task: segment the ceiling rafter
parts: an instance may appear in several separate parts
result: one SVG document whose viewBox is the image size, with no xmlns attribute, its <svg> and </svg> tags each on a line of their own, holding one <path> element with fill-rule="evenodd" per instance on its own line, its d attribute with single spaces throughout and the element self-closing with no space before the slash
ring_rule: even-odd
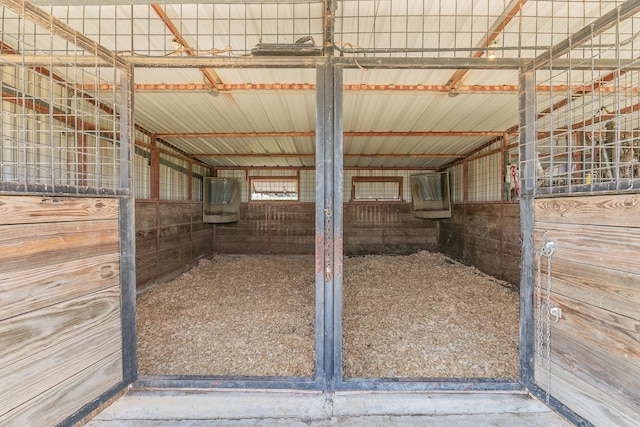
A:
<svg viewBox="0 0 640 427">
<path fill-rule="evenodd" d="M 156 4 L 152 4 L 151 7 L 162 20 L 165 25 L 171 32 L 174 35 L 176 43 L 183 47 L 188 56 L 197 56 L 195 50 L 190 45 L 160 5 Z M 222 81 L 214 69 L 199 68 L 210 85 L 217 90 Z"/>
<path fill-rule="evenodd" d="M 496 40 L 499 35 L 509 23 L 520 11 L 527 0 L 512 0 L 512 2 L 506 7 L 504 11 L 487 31 L 487 35 L 481 40 L 477 46 L 478 50 L 473 53 L 471 57 L 478 58 L 483 56 L 490 45 Z M 455 72 L 446 83 L 448 90 L 456 90 L 462 79 L 468 72 L 468 69 L 460 69 Z"/>
</svg>

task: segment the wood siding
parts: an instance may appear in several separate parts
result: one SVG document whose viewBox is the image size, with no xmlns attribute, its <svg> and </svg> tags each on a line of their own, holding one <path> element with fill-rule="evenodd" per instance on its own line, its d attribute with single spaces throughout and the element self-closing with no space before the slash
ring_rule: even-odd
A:
<svg viewBox="0 0 640 427">
<path fill-rule="evenodd" d="M 640 194 L 542 199 L 535 201 L 535 234 L 536 250 L 540 249 L 543 233 L 548 232 L 548 239 L 557 243 L 557 251 L 552 255 L 551 274 L 551 305 L 562 309 L 562 318 L 556 323 L 551 323 L 551 366 L 549 388 L 551 394 L 575 412 L 596 425 L 636 426 L 640 415 L 640 295 Z M 543 366 L 536 365 L 535 373 L 536 385 L 547 390 L 547 365 L 543 358 Z M 546 257 L 542 263 L 542 299 L 546 299 L 547 275 Z"/>
<path fill-rule="evenodd" d="M 440 251 L 446 255 L 465 264 L 473 266 L 486 273 L 513 284 L 519 284 L 520 278 L 520 236 L 519 205 L 514 203 L 501 204 L 497 203 L 475 204 L 457 204 L 452 206 L 452 218 L 440 220 L 439 243 Z"/>
<path fill-rule="evenodd" d="M 278 254 L 313 254 L 315 250 L 315 203 L 257 203 L 241 203 L 241 220 L 235 223 L 215 225 L 215 252 L 220 253 L 247 254 L 269 253 Z M 437 234 L 437 222 L 413 218 L 410 204 L 400 203 L 373 204 L 355 203 L 346 203 L 344 207 L 344 255 L 383 254 L 404 254 L 424 250 L 436 250 Z"/>
<path fill-rule="evenodd" d="M 150 284 L 163 282 L 172 279 L 196 264 L 199 258 L 213 254 L 213 224 L 202 223 L 202 202 L 152 201 L 136 201 L 136 262 L 137 286 L 139 290 Z"/>
<path fill-rule="evenodd" d="M 356 203 L 350 203 L 344 205 L 344 255 L 387 254 L 409 254 L 422 250 L 437 251 L 437 221 L 421 219 L 413 217 L 411 203 L 403 203 L 369 204 Z"/>
<path fill-rule="evenodd" d="M 121 381 L 123 377 L 120 304 L 119 263 L 119 203 L 118 199 L 25 196 L 0 196 L 0 325 L 0 377 L 3 383 L 0 393 L 0 425 L 50 426 L 59 423 Z"/>
</svg>

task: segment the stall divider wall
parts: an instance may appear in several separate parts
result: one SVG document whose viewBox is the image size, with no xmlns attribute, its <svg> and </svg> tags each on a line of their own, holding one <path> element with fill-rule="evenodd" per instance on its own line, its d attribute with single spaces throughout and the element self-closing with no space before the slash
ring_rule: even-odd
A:
<svg viewBox="0 0 640 427">
<path fill-rule="evenodd" d="M 494 203 L 461 203 L 452 205 L 452 218 L 440 220 L 439 237 L 439 245 L 440 251 L 451 258 L 468 265 L 473 266 L 490 275 L 513 284 L 518 284 L 520 280 L 520 229 L 519 204 L 511 202 L 498 202 Z"/>
<path fill-rule="evenodd" d="M 202 205 L 201 201 L 143 200 L 138 199 L 136 203 L 136 267 L 138 292 L 143 291 L 153 284 L 162 283 L 174 278 L 197 264 L 199 259 L 212 255 L 214 242 L 213 235 L 213 224 L 203 223 Z"/>
<path fill-rule="evenodd" d="M 240 204 L 240 222 L 215 225 L 215 252 L 222 254 L 313 254 L 315 248 L 314 225 L 314 203 L 279 203 L 252 202 Z M 409 203 L 348 203 L 344 204 L 344 255 L 387 254 L 407 254 L 422 250 L 437 251 L 437 221 L 414 218 Z"/>
</svg>

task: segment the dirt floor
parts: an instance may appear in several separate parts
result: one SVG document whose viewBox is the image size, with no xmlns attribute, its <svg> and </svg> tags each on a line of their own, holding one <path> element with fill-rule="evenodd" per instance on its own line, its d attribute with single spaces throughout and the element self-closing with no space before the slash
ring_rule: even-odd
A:
<svg viewBox="0 0 640 427">
<path fill-rule="evenodd" d="M 434 253 L 422 252 L 407 256 L 367 256 L 346 258 L 344 265 L 344 307 L 343 344 L 345 377 L 399 377 L 454 378 L 467 377 L 502 378 L 517 377 L 518 359 L 518 293 L 509 285 Z M 202 260 L 198 266 L 171 282 L 159 285 L 138 297 L 138 352 L 139 374 L 149 375 L 314 376 L 314 257 L 268 256 L 217 256 L 210 260 Z"/>
</svg>

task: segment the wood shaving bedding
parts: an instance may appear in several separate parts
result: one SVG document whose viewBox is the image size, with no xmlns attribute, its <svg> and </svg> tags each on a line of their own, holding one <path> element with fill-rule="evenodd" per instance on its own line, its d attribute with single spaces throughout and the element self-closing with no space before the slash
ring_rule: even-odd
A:
<svg viewBox="0 0 640 427">
<path fill-rule="evenodd" d="M 442 254 L 422 252 L 407 256 L 387 256 L 373 255 L 344 259 L 343 331 L 344 377 L 423 377 L 427 378 L 496 377 L 518 377 L 518 294 L 500 282 L 474 269 L 449 260 Z M 307 256 L 216 256 L 210 260 L 204 259 L 190 271 L 139 296 L 137 301 L 139 374 L 145 375 L 270 376 L 314 376 L 314 325 L 315 321 L 314 258 Z"/>
</svg>

